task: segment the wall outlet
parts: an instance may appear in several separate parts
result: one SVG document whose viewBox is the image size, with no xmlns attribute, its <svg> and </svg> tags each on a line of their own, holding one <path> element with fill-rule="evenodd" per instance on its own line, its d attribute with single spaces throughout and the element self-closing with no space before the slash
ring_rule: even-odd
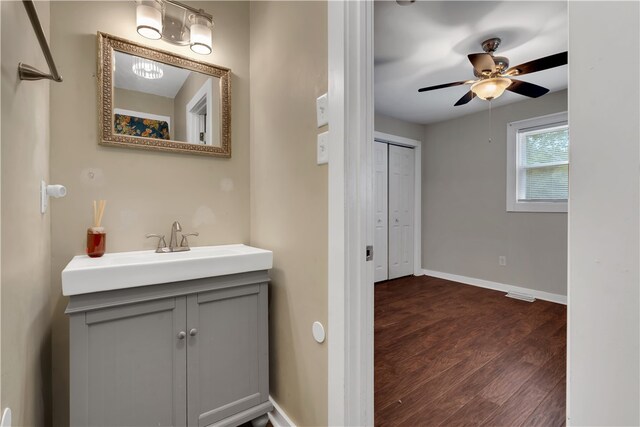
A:
<svg viewBox="0 0 640 427">
<path fill-rule="evenodd" d="M 506 263 L 506 256 L 499 256 L 499 264 L 500 266 L 504 266 L 508 265 Z"/>
</svg>

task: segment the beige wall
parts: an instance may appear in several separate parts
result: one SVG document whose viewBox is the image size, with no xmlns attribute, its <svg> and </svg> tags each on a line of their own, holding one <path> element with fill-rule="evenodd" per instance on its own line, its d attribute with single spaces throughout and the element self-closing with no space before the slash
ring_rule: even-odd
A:
<svg viewBox="0 0 640 427">
<path fill-rule="evenodd" d="M 43 70 L 47 68 L 22 2 L 1 2 L 2 28 L 1 88 L 2 110 L 1 183 L 2 200 L 1 221 L 3 225 L 1 259 L 2 328 L 1 407 L 12 407 L 14 426 L 39 426 L 49 424 L 51 408 L 51 325 L 50 215 L 40 213 L 39 202 L 40 179 L 49 180 L 49 81 L 30 82 L 18 80 L 17 65 L 20 60 Z M 46 34 L 49 33 L 49 3 L 38 2 L 36 6 Z"/>
<path fill-rule="evenodd" d="M 249 6 L 246 2 L 201 2 L 196 5 L 215 15 L 214 54 L 207 56 L 196 55 L 187 47 L 176 47 L 161 41 L 150 41 L 139 36 L 135 29 L 135 3 L 130 1 L 114 2 L 56 2 L 51 3 L 52 44 L 55 57 L 65 81 L 51 86 L 51 168 L 53 181 L 67 185 L 69 196 L 54 203 L 52 211 L 52 289 L 54 310 L 53 341 L 53 418 L 55 426 L 68 424 L 68 321 L 63 313 L 68 300 L 61 296 L 60 272 L 73 256 L 84 253 L 86 230 L 91 220 L 91 201 L 100 198 L 109 200 L 103 222 L 107 231 L 107 252 L 155 248 L 156 242 L 143 238 L 146 233 L 168 233 L 172 222 L 179 219 L 186 231 L 197 231 L 201 234 L 192 244 L 199 245 L 249 242 Z M 96 92 L 96 31 L 101 31 L 200 60 L 209 61 L 232 69 L 232 114 L 233 157 L 229 159 L 98 146 Z"/>
<path fill-rule="evenodd" d="M 421 141 L 424 139 L 424 135 L 425 129 L 424 125 L 405 121 L 391 117 L 376 113 L 374 125 L 375 131 L 381 132 L 393 135 Z"/>
<path fill-rule="evenodd" d="M 327 2 L 261 2 L 251 3 L 251 240 L 253 245 L 273 250 L 274 256 L 270 301 L 270 393 L 297 425 L 327 425 L 327 343 L 319 344 L 312 338 L 311 325 L 316 319 L 327 326 L 327 267 L 328 209 L 327 165 L 316 166 L 316 142 L 317 128 L 315 106 L 316 97 L 327 91 Z"/>
<path fill-rule="evenodd" d="M 423 225 L 423 268 L 533 289 L 566 296 L 567 268 L 567 215 L 563 213 L 542 213 L 506 212 L 506 145 L 507 123 L 514 121 L 567 110 L 567 90 L 493 109 L 491 124 L 491 136 L 493 142 L 489 143 L 489 121 L 488 110 L 459 118 L 426 126 L 423 147 Z M 502 255 L 507 256 L 507 266 L 499 267 L 497 258 Z"/>
<path fill-rule="evenodd" d="M 571 166 L 569 257 L 568 356 L 568 424 L 576 426 L 597 425 L 640 425 L 640 305 L 639 236 L 640 200 L 638 162 L 640 155 L 640 59 L 640 6 L 638 2 L 590 2 L 570 1 L 569 6 L 569 84 L 570 100 L 569 117 L 572 146 L 570 154 Z M 618 58 L 615 65 L 624 72 L 611 79 L 611 65 L 603 60 L 602 51 L 610 58 Z M 611 44 L 610 40 L 623 41 Z"/>
<path fill-rule="evenodd" d="M 151 114 L 167 116 L 171 118 L 170 131 L 171 138 L 174 139 L 175 131 L 174 110 L 174 100 L 170 98 L 142 92 L 118 88 L 114 88 L 114 108 L 118 108 Z"/>
</svg>

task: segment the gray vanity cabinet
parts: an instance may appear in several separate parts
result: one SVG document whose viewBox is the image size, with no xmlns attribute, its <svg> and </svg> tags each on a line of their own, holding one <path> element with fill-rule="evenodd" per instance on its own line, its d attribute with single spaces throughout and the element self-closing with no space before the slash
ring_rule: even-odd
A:
<svg viewBox="0 0 640 427">
<path fill-rule="evenodd" d="M 256 419 L 272 409 L 268 396 L 268 349 L 267 272 L 252 272 L 234 275 L 72 296 L 67 311 L 70 316 L 70 352 L 71 426 L 232 426 Z"/>
</svg>

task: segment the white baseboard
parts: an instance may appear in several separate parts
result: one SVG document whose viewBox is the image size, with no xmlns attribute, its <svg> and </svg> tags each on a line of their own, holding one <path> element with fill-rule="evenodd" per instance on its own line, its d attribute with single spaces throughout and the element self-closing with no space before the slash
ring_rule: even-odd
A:
<svg viewBox="0 0 640 427">
<path fill-rule="evenodd" d="M 274 407 L 273 411 L 269 412 L 268 416 L 271 423 L 274 427 L 296 427 L 296 426 L 287 415 L 284 411 L 273 398 L 270 395 L 269 398 Z"/>
<path fill-rule="evenodd" d="M 521 287 L 495 282 L 464 276 L 430 270 L 424 269 L 423 271 L 425 275 L 439 278 L 462 283 L 469 285 L 490 289 L 506 292 L 506 293 L 511 292 L 522 294 L 530 295 L 538 299 L 552 302 L 567 305 L 567 296 Z"/>
</svg>

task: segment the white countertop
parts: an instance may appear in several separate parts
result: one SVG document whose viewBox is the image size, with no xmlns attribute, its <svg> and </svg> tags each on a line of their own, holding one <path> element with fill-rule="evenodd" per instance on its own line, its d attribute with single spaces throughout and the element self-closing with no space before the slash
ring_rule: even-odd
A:
<svg viewBox="0 0 640 427">
<path fill-rule="evenodd" d="M 273 255 L 270 251 L 240 244 L 215 246 L 192 247 L 190 251 L 167 253 L 157 253 L 153 250 L 115 253 L 108 253 L 99 258 L 91 258 L 85 255 L 74 257 L 62 272 L 62 281 L 63 295 L 67 296 L 165 283 L 270 269 L 273 262 Z"/>
</svg>

